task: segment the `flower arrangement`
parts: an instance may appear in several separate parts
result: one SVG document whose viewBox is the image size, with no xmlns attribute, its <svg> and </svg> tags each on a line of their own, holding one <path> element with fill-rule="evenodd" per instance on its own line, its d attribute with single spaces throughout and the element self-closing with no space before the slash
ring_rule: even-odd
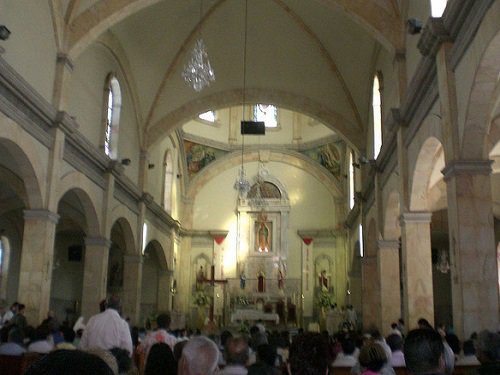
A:
<svg viewBox="0 0 500 375">
<path fill-rule="evenodd" d="M 318 295 L 318 305 L 322 307 L 330 307 L 332 303 L 331 297 L 330 297 L 329 293 L 323 290 Z"/>
<path fill-rule="evenodd" d="M 210 298 L 204 291 L 200 290 L 198 292 L 197 290 L 193 296 L 193 298 L 194 304 L 197 306 L 205 306 L 209 304 L 210 302 Z"/>
</svg>

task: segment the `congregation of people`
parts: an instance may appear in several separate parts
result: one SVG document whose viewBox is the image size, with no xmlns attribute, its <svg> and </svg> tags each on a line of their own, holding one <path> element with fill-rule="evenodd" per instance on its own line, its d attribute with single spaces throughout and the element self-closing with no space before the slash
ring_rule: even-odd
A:
<svg viewBox="0 0 500 375">
<path fill-rule="evenodd" d="M 170 330 L 171 317 L 169 313 L 158 313 L 153 330 L 131 326 L 120 314 L 120 298 L 112 296 L 100 304 L 100 313 L 89 318 L 85 324 L 80 318 L 71 328 L 68 322 L 59 322 L 51 312 L 36 329 L 29 325 L 24 315 L 25 305 L 15 302 L 0 317 L 0 355 L 19 356 L 29 352 L 38 353 L 39 357 L 25 373 L 29 375 L 46 374 L 142 374 L 146 375 L 167 374 L 194 375 L 257 375 L 346 373 L 346 368 L 352 375 L 397 374 L 396 370 L 404 368 L 406 373 L 416 375 L 453 374 L 456 367 L 469 368 L 468 374 L 477 375 L 500 374 L 500 334 L 486 329 L 461 342 L 451 329 L 441 325 L 435 328 L 424 319 L 420 319 L 415 327 L 407 333 L 403 321 L 393 323 L 388 336 L 384 338 L 375 326 L 363 331 L 340 322 L 335 333 L 305 331 L 299 328 L 279 331 L 276 325 L 267 330 L 262 322 L 255 322 L 247 331 L 240 328 L 222 329 L 217 333 L 203 334 L 186 330 Z"/>
</svg>

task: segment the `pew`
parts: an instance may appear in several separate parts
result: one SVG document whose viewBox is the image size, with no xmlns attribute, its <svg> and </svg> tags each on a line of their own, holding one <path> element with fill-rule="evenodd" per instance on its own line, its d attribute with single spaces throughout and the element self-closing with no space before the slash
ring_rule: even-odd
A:
<svg viewBox="0 0 500 375">
<path fill-rule="evenodd" d="M 469 365 L 467 366 L 457 366 L 454 368 L 453 375 L 468 375 L 475 369 L 480 366 Z M 335 375 L 351 375 L 351 367 L 330 367 L 329 373 Z M 394 370 L 397 375 L 411 375 L 405 367 L 395 367 Z"/>
<path fill-rule="evenodd" d="M 0 355 L 0 374 L 5 375 L 23 375 L 26 370 L 35 362 L 40 359 L 43 355 L 36 353 L 27 352 L 20 356 Z"/>
</svg>

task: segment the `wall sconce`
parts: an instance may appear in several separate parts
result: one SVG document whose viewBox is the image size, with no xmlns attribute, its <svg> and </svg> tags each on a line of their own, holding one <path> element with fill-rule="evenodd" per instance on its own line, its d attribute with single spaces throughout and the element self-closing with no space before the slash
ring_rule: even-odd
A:
<svg viewBox="0 0 500 375">
<path fill-rule="evenodd" d="M 131 159 L 129 158 L 125 158 L 121 160 L 121 164 L 125 166 L 126 166 L 130 165 L 131 161 Z"/>
<path fill-rule="evenodd" d="M 0 40 L 7 40 L 9 37 L 11 33 L 11 31 L 4 25 L 0 25 Z"/>
<path fill-rule="evenodd" d="M 155 166 L 155 164 L 151 163 L 148 164 L 148 169 L 153 169 Z"/>
<path fill-rule="evenodd" d="M 421 32 L 422 28 L 422 21 L 419 20 L 415 18 L 409 18 L 407 22 L 407 30 L 410 35 L 413 35 L 418 34 Z"/>
</svg>

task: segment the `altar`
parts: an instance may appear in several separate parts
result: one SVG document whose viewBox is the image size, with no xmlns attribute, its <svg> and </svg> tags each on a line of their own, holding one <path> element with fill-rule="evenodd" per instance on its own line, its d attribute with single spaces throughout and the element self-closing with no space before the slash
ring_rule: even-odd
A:
<svg viewBox="0 0 500 375">
<path fill-rule="evenodd" d="M 280 319 L 278 314 L 274 313 L 268 313 L 261 311 L 257 310 L 245 309 L 236 309 L 231 315 L 231 324 L 240 321 L 260 321 L 258 320 L 267 321 L 273 321 L 277 324 L 279 324 Z"/>
</svg>

